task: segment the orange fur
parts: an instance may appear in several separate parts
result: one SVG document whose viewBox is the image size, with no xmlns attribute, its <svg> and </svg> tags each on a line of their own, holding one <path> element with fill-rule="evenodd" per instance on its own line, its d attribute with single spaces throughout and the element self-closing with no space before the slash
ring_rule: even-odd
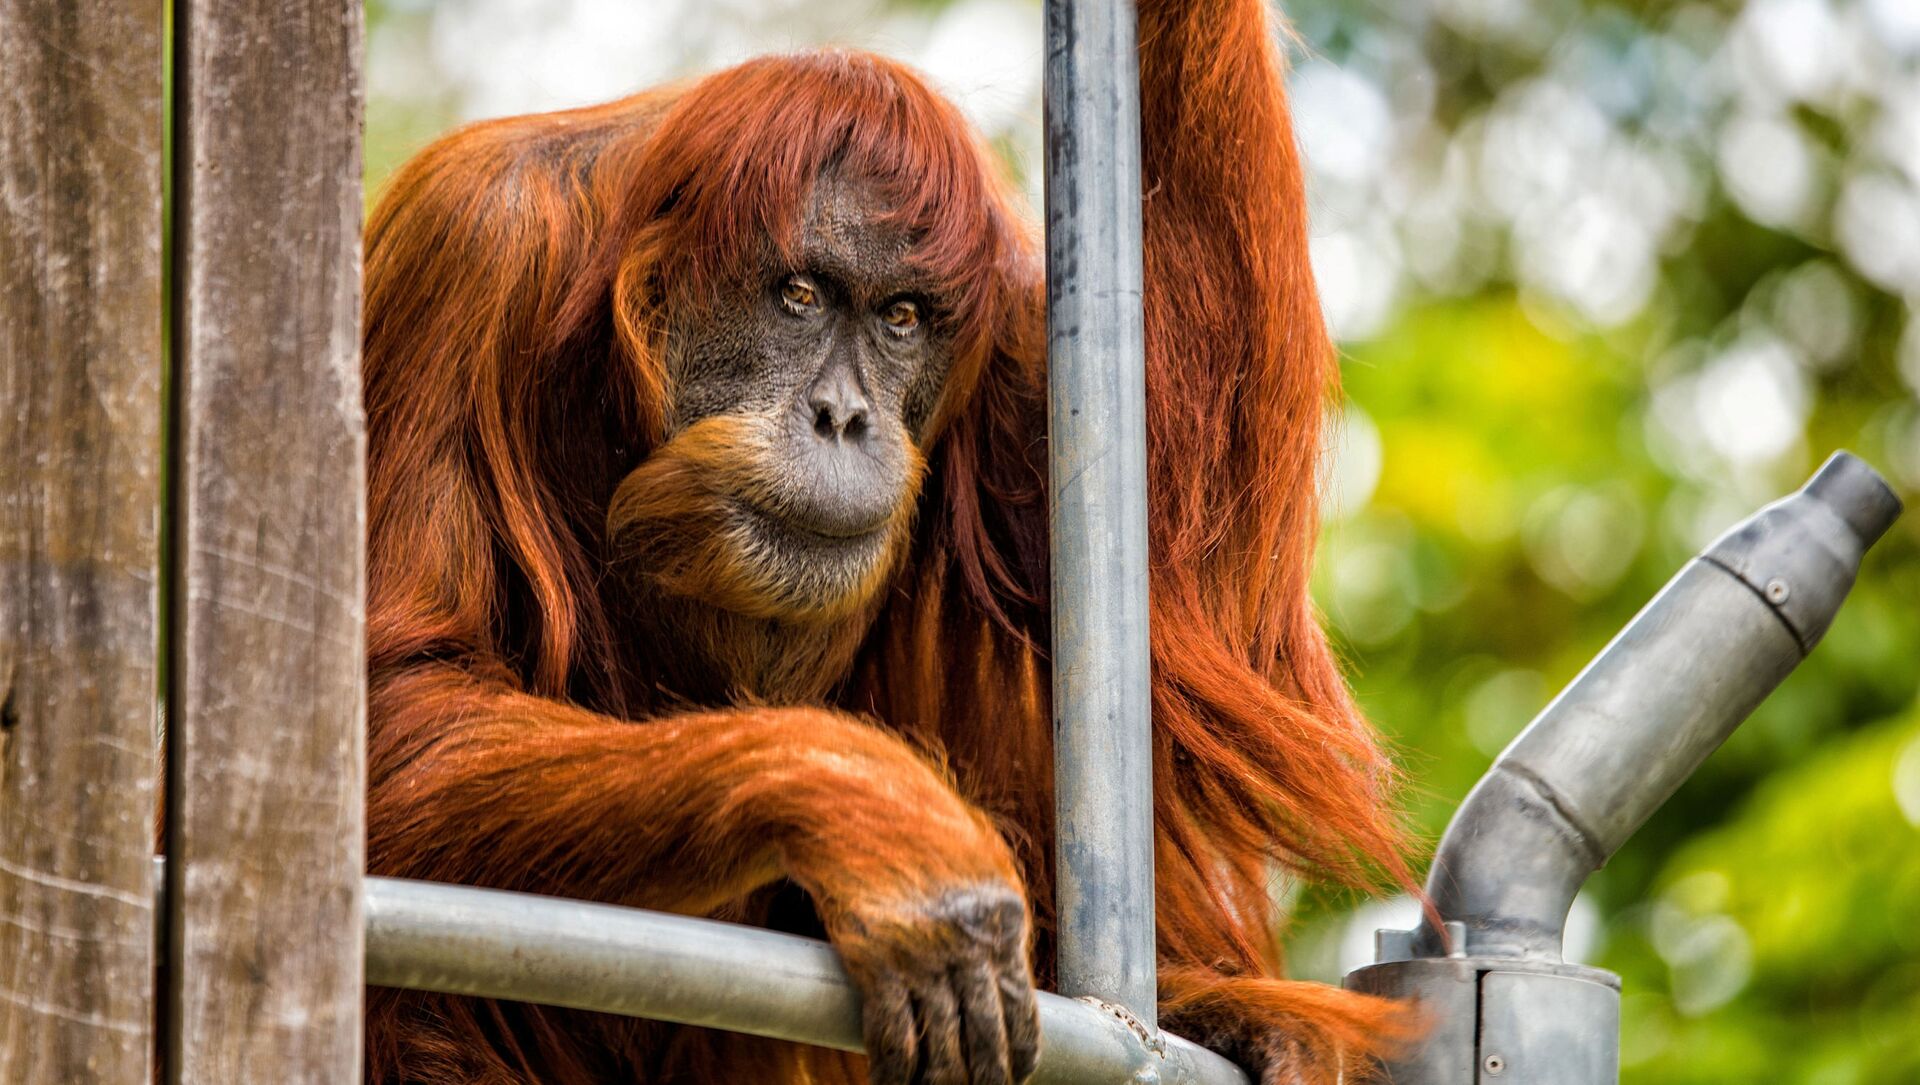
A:
<svg viewBox="0 0 1920 1085">
<path fill-rule="evenodd" d="M 831 930 L 837 886 L 912 895 L 969 878 L 1024 881 L 1034 910 L 1036 974 L 1050 977 L 1052 778 L 1047 668 L 1043 282 L 1035 243 L 961 116 L 910 72 L 876 56 L 831 52 L 757 60 L 701 80 L 590 109 L 482 123 L 440 140 L 399 173 L 369 225 L 365 382 L 370 429 L 370 865 L 373 872 L 476 883 L 813 928 L 778 879 L 808 890 Z M 1141 10 L 1158 899 L 1164 1021 L 1246 1059 L 1267 1059 L 1283 1034 L 1289 1068 L 1311 1085 L 1361 1073 L 1367 1057 L 1405 1037 L 1397 1006 L 1279 978 L 1270 877 L 1276 867 L 1357 886 L 1407 883 L 1386 760 L 1344 686 L 1306 594 L 1315 524 L 1315 453 L 1336 370 L 1308 268 L 1304 198 L 1273 37 L 1261 0 L 1148 0 Z M 875 581 L 849 588 L 846 607 L 806 610 L 702 539 L 716 500 L 752 498 L 755 435 L 721 420 L 667 438 L 670 391 L 658 348 L 667 313 L 693 311 L 753 261 L 763 240 L 790 245 L 812 181 L 829 165 L 875 181 L 917 238 L 913 259 L 955 304 L 956 363 L 915 467 L 920 495 L 896 516 Z M 369 1081 L 586 1083 L 607 1080 L 756 1080 L 857 1078 L 859 1059 L 695 1030 L 463 999 L 376 992 L 369 1005 Z M 620 568 L 727 605 L 728 619 L 621 605 Z M 730 684 L 714 685 L 691 656 L 723 656 Z"/>
</svg>

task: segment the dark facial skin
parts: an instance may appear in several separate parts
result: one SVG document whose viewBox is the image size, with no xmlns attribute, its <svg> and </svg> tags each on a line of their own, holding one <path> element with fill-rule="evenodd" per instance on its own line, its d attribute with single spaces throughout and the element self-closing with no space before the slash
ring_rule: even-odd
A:
<svg viewBox="0 0 1920 1085">
<path fill-rule="evenodd" d="M 715 414 L 751 414 L 778 426 L 773 507 L 754 510 L 770 518 L 770 536 L 791 533 L 808 548 L 862 540 L 882 528 L 907 495 L 910 440 L 920 437 L 950 366 L 950 343 L 941 333 L 924 277 L 909 264 L 909 230 L 882 220 L 886 206 L 870 184 L 829 174 L 818 181 L 792 265 L 770 250 L 756 277 L 738 284 L 705 313 L 677 324 L 669 338 L 670 435 Z"/>
<path fill-rule="evenodd" d="M 816 180 L 788 246 L 766 241 L 756 266 L 697 304 L 669 309 L 664 357 L 667 379 L 666 440 L 617 486 L 608 508 L 609 546 L 633 590 L 628 609 L 637 641 L 650 628 L 693 650 L 644 654 L 645 666 L 671 673 L 637 675 L 640 685 L 695 699 L 722 699 L 738 691 L 763 699 L 817 699 L 849 665 L 889 573 L 909 542 L 922 441 L 952 365 L 953 343 L 938 290 L 911 259 L 914 233 L 888 217 L 892 208 L 874 183 L 830 171 Z"/>
<path fill-rule="evenodd" d="M 708 544 L 736 547 L 773 576 L 787 597 L 820 608 L 876 586 L 869 572 L 885 559 L 889 537 L 903 531 L 902 506 L 913 498 L 912 445 L 922 439 L 953 359 L 930 286 L 909 261 L 911 233 L 883 219 L 888 207 L 870 184 L 829 174 L 818 180 L 791 260 L 770 249 L 757 275 L 721 295 L 714 306 L 669 327 L 669 441 L 716 415 L 747 420 L 760 439 L 752 455 L 767 460 L 749 507 L 735 506 Z M 873 1085 L 1012 1085 L 1027 1078 L 1037 1063 L 1039 1039 L 1025 902 L 1016 884 L 928 885 L 924 894 L 861 899 L 823 914 L 830 935 L 864 993 L 863 1028 Z M 814 657 L 824 639 L 818 629 L 741 620 L 730 627 L 725 642 L 765 648 L 754 660 L 733 660 L 727 683 L 776 700 L 793 691 L 767 673 L 835 673 Z M 641 620 L 658 620 L 664 609 L 657 602 L 641 609 Z"/>
</svg>

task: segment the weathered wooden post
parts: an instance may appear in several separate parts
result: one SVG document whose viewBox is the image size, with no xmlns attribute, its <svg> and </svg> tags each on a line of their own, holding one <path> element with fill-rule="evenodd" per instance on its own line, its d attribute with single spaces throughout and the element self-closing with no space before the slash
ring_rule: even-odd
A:
<svg viewBox="0 0 1920 1085">
<path fill-rule="evenodd" d="M 178 0 L 176 88 L 173 531 L 168 844 L 168 1077 L 175 1082 L 354 1082 L 361 1071 L 364 683 L 364 430 L 359 381 L 362 12 L 358 0 Z"/>
<path fill-rule="evenodd" d="M 0 1082 L 94 1082 L 145 1085 L 151 1071 L 153 930 L 150 861 L 155 777 L 156 601 L 160 456 L 162 295 L 161 238 L 163 10 L 161 1 L 0 0 Z"/>
</svg>

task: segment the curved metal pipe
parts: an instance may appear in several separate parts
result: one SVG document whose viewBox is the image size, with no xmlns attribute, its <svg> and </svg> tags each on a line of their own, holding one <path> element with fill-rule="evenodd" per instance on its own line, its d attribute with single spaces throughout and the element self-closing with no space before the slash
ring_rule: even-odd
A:
<svg viewBox="0 0 1920 1085">
<path fill-rule="evenodd" d="M 1858 458 L 1844 451 L 1833 455 L 1804 487 L 1733 527 L 1687 565 L 1508 747 L 1463 803 L 1443 836 L 1427 886 L 1440 919 L 1463 923 L 1471 956 L 1559 960 L 1565 916 L 1578 889 L 1791 671 L 1823 636 L 1852 585 L 1864 553 L 1895 521 L 1902 506 L 1884 480 Z M 1414 935 L 1414 956 L 1443 956 L 1443 937 L 1428 922 Z"/>
</svg>

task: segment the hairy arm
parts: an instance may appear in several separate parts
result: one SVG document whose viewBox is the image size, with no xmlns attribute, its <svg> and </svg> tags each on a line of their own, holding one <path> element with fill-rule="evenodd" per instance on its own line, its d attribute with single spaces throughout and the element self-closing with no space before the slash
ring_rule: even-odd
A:
<svg viewBox="0 0 1920 1085">
<path fill-rule="evenodd" d="M 1322 414 L 1331 403 L 1337 372 L 1309 267 L 1306 198 L 1282 82 L 1276 34 L 1264 0 L 1145 0 L 1140 11 L 1145 206 L 1150 469 L 1154 557 L 1155 720 L 1186 755 L 1162 764 L 1158 803 L 1163 1005 L 1167 1022 L 1225 1050 L 1269 1082 L 1331 1080 L 1365 1071 L 1367 1056 L 1406 1036 L 1399 1008 L 1339 990 L 1267 978 L 1278 965 L 1266 876 L 1274 864 L 1360 886 L 1406 879 L 1396 815 L 1385 790 L 1389 767 L 1336 668 L 1306 591 L 1316 528 L 1316 467 Z"/>
<path fill-rule="evenodd" d="M 745 708 L 683 713 L 637 723 L 609 718 L 452 667 L 428 663 L 379 680 L 373 690 L 368 806 L 370 871 L 707 915 L 784 876 L 808 890 L 834 943 L 865 995 L 867 1040 L 875 1081 L 939 1080 L 1018 1081 L 1031 1071 L 1038 1050 L 1037 1019 L 1028 966 L 1026 905 L 1011 855 L 986 817 L 958 797 L 937 769 L 895 736 L 834 711 L 797 708 Z"/>
<path fill-rule="evenodd" d="M 748 708 L 690 712 L 639 723 L 617 720 L 443 666 L 425 665 L 384 679 L 373 690 L 371 710 L 378 723 L 369 772 L 370 867 L 378 872 L 705 914 L 781 877 L 792 877 L 831 911 L 885 893 L 908 901 L 968 882 L 997 887 L 1017 882 L 1007 853 L 984 816 L 957 799 L 935 768 L 895 736 L 839 713 L 805 708 Z"/>
</svg>

